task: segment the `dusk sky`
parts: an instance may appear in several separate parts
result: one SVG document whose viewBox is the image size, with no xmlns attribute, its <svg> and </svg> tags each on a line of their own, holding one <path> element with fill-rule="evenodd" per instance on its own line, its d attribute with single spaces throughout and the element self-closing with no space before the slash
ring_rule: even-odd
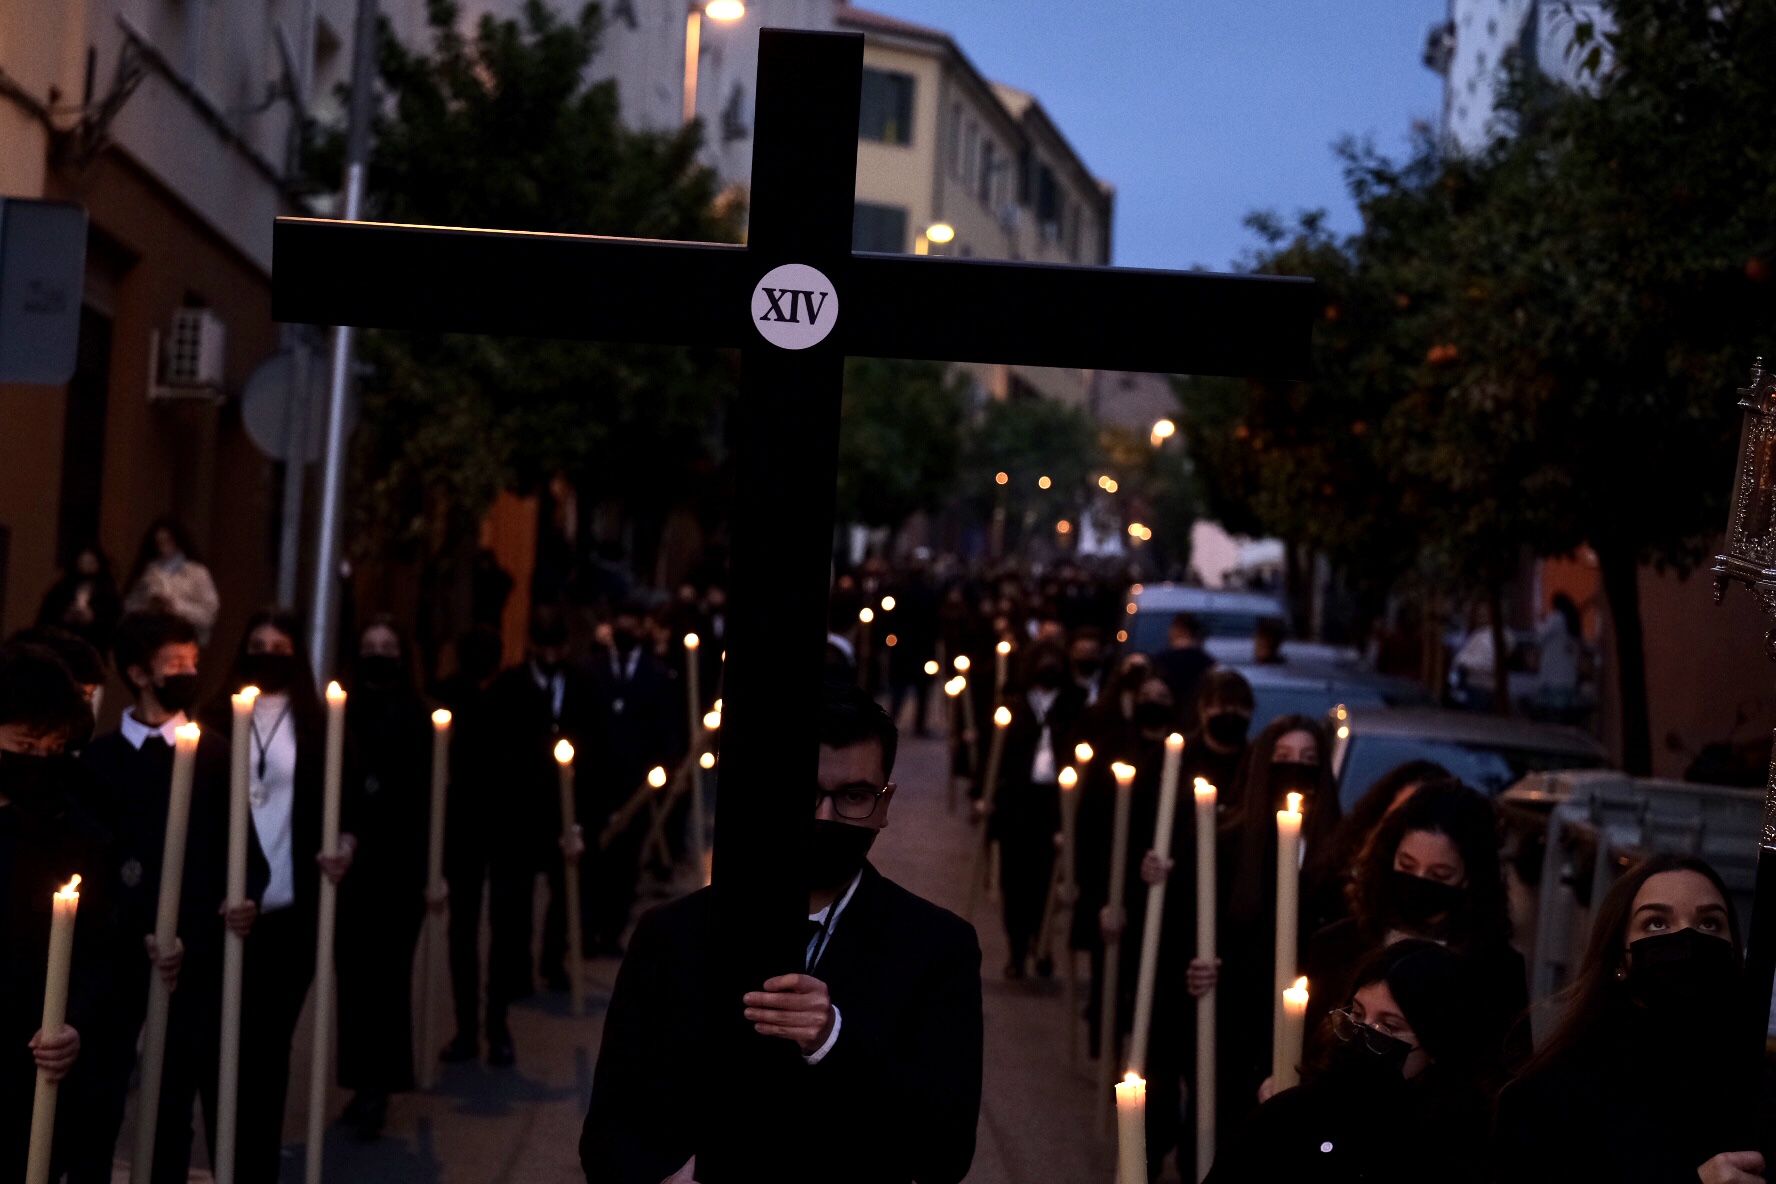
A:
<svg viewBox="0 0 1776 1184">
<path fill-rule="evenodd" d="M 1354 229 L 1355 218 L 1332 146 L 1344 134 L 1368 135 L 1390 155 L 1404 151 L 1412 121 L 1438 118 L 1442 81 L 1419 60 L 1428 30 L 1448 13 L 1448 0 L 861 0 L 865 8 L 950 31 L 983 74 L 1034 93 L 1096 174 L 1116 186 L 1115 263 L 1125 266 L 1224 268 L 1256 241 L 1241 221 L 1253 209 L 1273 209 L 1291 217 L 1299 210 L 1325 207 L 1339 230 Z"/>
</svg>

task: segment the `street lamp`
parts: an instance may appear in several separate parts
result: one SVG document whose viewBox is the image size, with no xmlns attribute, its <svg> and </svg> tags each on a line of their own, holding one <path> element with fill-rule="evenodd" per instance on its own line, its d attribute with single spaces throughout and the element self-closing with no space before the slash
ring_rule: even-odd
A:
<svg viewBox="0 0 1776 1184">
<path fill-rule="evenodd" d="M 1167 440 L 1173 437 L 1176 433 L 1176 424 L 1168 418 L 1161 418 L 1153 424 L 1150 433 L 1150 441 L 1155 448 L 1159 447 Z"/>
<path fill-rule="evenodd" d="M 746 9 L 743 0 L 707 0 L 706 4 L 692 0 L 687 10 L 684 75 L 684 98 L 683 121 L 688 125 L 697 117 L 698 81 L 702 25 L 704 18 L 720 23 L 730 23 L 745 17 Z"/>
<path fill-rule="evenodd" d="M 1738 391 L 1743 423 L 1724 552 L 1716 556 L 1714 598 L 1720 604 L 1731 581 L 1746 584 L 1768 613 L 1776 616 L 1776 376 L 1766 372 L 1760 357 L 1753 364 L 1749 386 Z M 1753 922 L 1747 945 L 1746 966 L 1750 996 L 1744 1031 L 1748 1060 L 1754 1035 L 1759 1053 L 1763 1050 L 1776 971 L 1776 927 L 1769 920 L 1776 916 L 1776 767 L 1773 763 L 1768 776 L 1753 906 Z M 1766 654 L 1776 661 L 1776 629 L 1765 633 Z"/>
</svg>

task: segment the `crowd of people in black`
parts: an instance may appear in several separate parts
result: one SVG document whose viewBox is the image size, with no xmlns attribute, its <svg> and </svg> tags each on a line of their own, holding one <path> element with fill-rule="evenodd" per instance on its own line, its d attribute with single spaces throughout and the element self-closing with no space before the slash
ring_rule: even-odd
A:
<svg viewBox="0 0 1776 1184">
<path fill-rule="evenodd" d="M 1066 942 L 1101 980 L 1107 949 L 1123 959 L 1113 1032 L 1127 1033 L 1136 981 L 1140 933 L 1148 884 L 1168 884 L 1147 1068 L 1150 1163 L 1192 1147 L 1193 1000 L 1214 989 L 1219 1013 L 1217 1180 L 1762 1180 L 1771 1117 L 1758 1109 L 1760 1064 L 1735 1041 L 1743 969 L 1739 925 L 1719 875 L 1696 859 L 1655 859 L 1624 873 L 1596 909 L 1590 954 L 1555 1009 L 1553 1036 L 1531 1049 L 1524 959 L 1513 945 L 1494 804 L 1431 763 L 1408 764 L 1380 780 L 1346 813 L 1331 782 L 1330 739 L 1321 721 L 1289 715 L 1251 735 L 1254 693 L 1240 673 L 1213 664 L 1192 619 L 1174 621 L 1170 649 L 1148 656 L 1118 647 L 1123 583 L 1063 567 L 1032 583 L 1013 573 L 965 579 L 923 567 L 867 564 L 834 584 L 828 673 L 859 680 L 925 733 L 949 707 L 954 771 L 973 787 L 975 814 L 997 845 L 1009 980 L 1053 973 L 1041 932 L 1053 887 L 1065 768 L 1077 771 L 1076 892 Z M 202 629 L 170 603 L 197 584 L 176 536 L 165 530 L 144 562 L 165 588 L 140 609 L 94 590 L 85 562 L 54 597 L 56 620 L 91 629 L 36 628 L 0 649 L 0 1174 L 22 1164 L 37 1070 L 64 1082 L 57 1167 L 75 1181 L 109 1180 L 152 974 L 176 983 L 154 1179 L 183 1180 L 192 1153 L 194 1101 L 213 1141 L 221 951 L 227 930 L 246 937 L 245 1037 L 237 1179 L 276 1179 L 294 1030 L 314 974 L 317 901 L 323 877 L 339 884 L 339 1084 L 355 1092 L 344 1118 L 366 1136 L 381 1129 L 390 1095 L 414 1085 L 410 977 L 426 909 L 447 905 L 456 1026 L 442 1059 L 514 1063 L 508 1008 L 538 986 L 568 987 L 564 867 L 579 862 L 585 951 L 620 954 L 634 908 L 646 815 L 610 826 L 651 768 L 694 756 L 682 681 L 686 659 L 700 662 L 706 709 L 720 693 L 722 591 L 686 586 L 654 605 L 620 604 L 595 623 L 536 607 L 522 660 L 504 665 L 499 635 L 477 628 L 456 642 L 452 674 L 427 686 L 400 630 L 381 617 L 359 629 L 343 679 L 348 693 L 343 839 L 335 855 L 321 855 L 322 707 L 293 617 L 274 610 L 255 615 L 235 644 L 218 701 L 200 705 Z M 1299 1086 L 1276 1092 L 1270 1079 L 1276 877 L 1275 813 L 1291 793 L 1304 801 L 1299 965 L 1312 983 L 1310 1034 Z M 1170 734 L 1186 737 L 1181 781 L 1217 785 L 1217 959 L 1196 959 L 1192 811 L 1178 810 L 1167 859 L 1154 850 L 1160 770 Z M 202 722 L 177 949 L 152 944 L 175 726 Z M 251 856 L 248 904 L 227 909 L 224 886 L 231 691 L 259 687 L 251 718 Z M 84 878 L 67 1028 L 39 1032 L 51 892 L 78 871 Z M 444 896 L 428 893 L 424 853 L 434 704 L 453 712 Z M 1126 865 L 1110 866 L 1114 761 L 1136 768 Z M 579 835 L 561 835 L 552 746 L 574 743 Z M 132 698 L 115 731 L 95 739 L 95 699 L 108 665 Z M 993 785 L 984 784 L 993 712 L 1010 711 Z M 535 970 L 531 913 L 538 875 L 551 886 Z M 974 672 L 960 698 L 937 688 L 960 665 Z M 1081 1018 L 1096 1041 L 1098 989 Z M 484 897 L 491 945 L 479 949 Z"/>
</svg>

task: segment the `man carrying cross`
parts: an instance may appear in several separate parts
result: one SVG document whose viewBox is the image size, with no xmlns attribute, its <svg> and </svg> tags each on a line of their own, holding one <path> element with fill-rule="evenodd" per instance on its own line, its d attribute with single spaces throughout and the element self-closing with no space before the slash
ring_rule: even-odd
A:
<svg viewBox="0 0 1776 1184">
<path fill-rule="evenodd" d="M 804 790 L 817 776 L 840 398 L 847 355 L 1208 374 L 1298 375 L 1306 370 L 1315 291 L 1308 281 L 853 253 L 852 238 L 863 46 L 861 36 L 765 30 L 761 33 L 748 242 L 745 246 L 281 219 L 274 235 L 274 315 L 295 322 L 532 335 L 743 350 L 743 373 L 733 424 L 735 497 L 713 885 L 714 928 L 703 1019 L 712 1043 L 707 1080 L 682 1083 L 709 1096 L 711 1129 L 696 1171 L 705 1184 L 762 1178 L 797 1179 L 805 1116 L 783 1107 L 774 1086 L 808 1067 L 786 1041 L 758 1033 L 735 1009 L 733 1000 L 805 966 L 809 860 L 815 839 Z"/>
<path fill-rule="evenodd" d="M 866 862 L 866 853 L 887 824 L 895 787 L 890 777 L 898 741 L 896 725 L 869 695 L 852 685 L 828 683 L 821 712 L 819 773 L 811 804 L 815 839 L 803 873 L 808 884 L 807 941 L 800 972 L 779 975 L 725 1003 L 760 1035 L 795 1046 L 800 1072 L 779 1079 L 778 1106 L 805 1119 L 792 1137 L 819 1178 L 867 1184 L 941 1184 L 962 1180 L 972 1162 L 981 1090 L 983 1048 L 980 950 L 971 925 L 891 882 Z M 707 995 L 720 990 L 709 966 L 718 914 L 707 888 L 647 914 L 636 930 L 611 1000 L 580 1149 L 588 1181 L 640 1184 L 694 1180 L 694 1157 L 707 1131 L 706 1065 L 713 1047 Z"/>
</svg>

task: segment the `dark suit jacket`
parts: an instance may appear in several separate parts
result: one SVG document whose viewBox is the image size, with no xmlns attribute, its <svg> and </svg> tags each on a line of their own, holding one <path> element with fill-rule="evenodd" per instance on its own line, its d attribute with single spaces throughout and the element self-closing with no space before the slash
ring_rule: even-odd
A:
<svg viewBox="0 0 1776 1184">
<path fill-rule="evenodd" d="M 564 686 L 560 718 L 555 717 L 551 694 L 538 684 L 527 660 L 500 673 L 487 688 L 483 705 L 499 771 L 499 783 L 489 788 L 494 796 L 494 808 L 485 814 L 489 843 L 539 870 L 552 858 L 558 864 L 561 821 L 558 792 L 559 770 L 552 753 L 556 742 L 565 736 L 575 747 L 576 793 L 580 804 L 579 821 L 589 836 L 596 833 L 584 808 L 588 798 L 587 773 L 596 756 L 591 720 L 591 699 L 587 677 L 575 667 L 563 667 Z"/>
<path fill-rule="evenodd" d="M 824 1181 L 858 1184 L 956 1184 L 972 1163 L 980 1100 L 983 1042 L 979 946 L 970 924 L 909 892 L 867 867 L 852 901 L 841 915 L 815 974 L 827 984 L 842 1020 L 837 1043 L 818 1065 L 797 1067 L 780 1107 Z M 696 1153 L 709 1124 L 688 1100 L 687 1083 L 707 1079 L 706 1059 L 714 1042 L 704 995 L 715 941 L 712 890 L 706 889 L 650 912 L 639 923 L 617 981 L 606 1023 L 581 1145 L 582 1164 L 590 1184 L 659 1184 Z"/>
<path fill-rule="evenodd" d="M 1013 716 L 1008 726 L 999 774 L 999 784 L 991 826 L 996 837 L 1023 835 L 1046 838 L 1060 830 L 1060 808 L 1056 782 L 1034 784 L 1031 779 L 1045 723 L 1039 720 L 1027 694 L 1018 694 L 1007 700 Z M 1073 745 L 1085 707 L 1085 692 L 1074 684 L 1060 687 L 1047 716 L 1050 750 L 1055 772 L 1074 762 Z"/>
</svg>

